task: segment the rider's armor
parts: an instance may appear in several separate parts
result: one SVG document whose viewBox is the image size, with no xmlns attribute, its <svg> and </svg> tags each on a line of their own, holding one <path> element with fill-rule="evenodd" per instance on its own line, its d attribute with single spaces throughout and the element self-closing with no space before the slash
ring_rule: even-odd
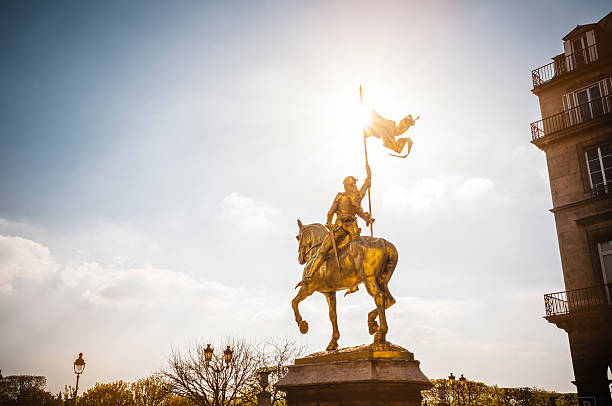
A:
<svg viewBox="0 0 612 406">
<path fill-rule="evenodd" d="M 331 228 L 336 245 L 337 251 L 349 244 L 352 240 L 360 235 L 361 231 L 357 224 L 357 216 L 361 217 L 367 222 L 371 221 L 369 213 L 365 213 L 361 207 L 361 202 L 370 183 L 370 176 L 369 174 L 360 190 L 356 188 L 356 178 L 349 176 L 344 179 L 345 191 L 337 194 L 327 215 L 327 227 Z M 310 271 L 306 277 L 304 282 L 308 283 L 310 278 L 318 269 L 332 251 L 333 246 L 329 233 L 324 239 L 318 250 Z M 336 220 L 332 227 L 331 225 L 334 215 L 336 215 Z"/>
<path fill-rule="evenodd" d="M 340 249 L 345 246 L 356 237 L 360 236 L 361 230 L 357 224 L 357 215 L 364 218 L 365 214 L 360 205 L 361 200 L 359 195 L 359 191 L 352 193 L 342 192 L 337 195 L 332 206 L 337 210 L 328 212 L 328 224 L 331 223 L 334 214 L 336 214 L 336 220 L 332 228 L 334 232 L 337 248 Z"/>
</svg>

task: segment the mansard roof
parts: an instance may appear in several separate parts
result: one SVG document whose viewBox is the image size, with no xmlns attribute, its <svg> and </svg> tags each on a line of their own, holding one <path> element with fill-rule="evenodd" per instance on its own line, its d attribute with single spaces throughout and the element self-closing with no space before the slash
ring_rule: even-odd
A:
<svg viewBox="0 0 612 406">
<path fill-rule="evenodd" d="M 564 41 L 577 36 L 585 32 L 593 29 L 599 26 L 605 31 L 608 31 L 612 25 L 612 11 L 596 23 L 587 24 L 583 25 L 578 25 L 571 31 L 565 36 L 563 38 Z"/>
</svg>

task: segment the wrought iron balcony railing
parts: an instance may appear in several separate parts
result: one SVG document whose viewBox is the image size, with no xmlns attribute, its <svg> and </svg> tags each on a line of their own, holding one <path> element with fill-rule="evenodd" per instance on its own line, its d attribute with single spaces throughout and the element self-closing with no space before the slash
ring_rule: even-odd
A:
<svg viewBox="0 0 612 406">
<path fill-rule="evenodd" d="M 531 133 L 533 142 L 546 136 L 582 123 L 599 118 L 612 112 L 612 95 L 605 95 L 607 96 L 592 100 L 587 103 L 578 106 L 535 122 L 531 123 Z"/>
<path fill-rule="evenodd" d="M 546 312 L 546 316 L 552 316 L 585 312 L 607 308 L 612 306 L 610 294 L 612 293 L 612 284 L 607 284 L 586 288 L 562 292 L 553 293 L 544 295 L 544 299 Z"/>
<path fill-rule="evenodd" d="M 592 197 L 597 197 L 604 196 L 612 194 L 612 184 L 608 183 L 609 184 L 600 184 L 596 186 L 595 186 L 591 189 L 591 193 Z"/>
<path fill-rule="evenodd" d="M 560 76 L 573 71 L 583 66 L 596 61 L 599 59 L 598 44 L 593 44 L 588 47 L 568 55 L 562 56 L 550 63 L 536 69 L 532 70 L 532 79 L 534 88 L 542 85 Z"/>
</svg>

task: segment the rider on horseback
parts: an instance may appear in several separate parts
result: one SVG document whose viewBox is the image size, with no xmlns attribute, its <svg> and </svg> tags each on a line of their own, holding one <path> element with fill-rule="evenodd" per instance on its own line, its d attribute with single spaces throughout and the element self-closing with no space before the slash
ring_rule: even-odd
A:
<svg viewBox="0 0 612 406">
<path fill-rule="evenodd" d="M 337 194 L 327 215 L 326 227 L 331 231 L 338 249 L 348 245 L 352 240 L 360 235 L 361 230 L 357 225 L 357 216 L 361 217 L 368 225 L 375 221 L 371 217 L 370 213 L 364 212 L 361 206 L 361 202 L 371 184 L 371 171 L 369 165 L 366 165 L 367 177 L 360 190 L 356 184 L 357 179 L 352 176 L 346 177 L 343 182 L 345 191 Z M 328 233 L 317 252 L 314 262 L 308 274 L 304 277 L 303 284 L 307 285 L 311 282 L 311 278 L 326 259 L 334 245 Z M 357 290 L 357 286 L 353 286 L 347 293 L 351 293 Z M 334 214 L 336 215 L 336 220 L 332 227 L 332 222 Z"/>
</svg>

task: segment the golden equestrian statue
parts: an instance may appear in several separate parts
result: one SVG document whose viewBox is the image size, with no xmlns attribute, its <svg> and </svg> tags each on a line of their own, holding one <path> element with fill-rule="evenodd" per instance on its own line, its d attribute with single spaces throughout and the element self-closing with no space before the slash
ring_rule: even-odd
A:
<svg viewBox="0 0 612 406">
<path fill-rule="evenodd" d="M 374 335 L 374 343 L 385 343 L 388 330 L 385 311 L 396 302 L 387 287 L 398 260 L 398 254 L 394 245 L 384 239 L 360 235 L 360 230 L 357 225 L 357 215 L 369 224 L 374 221 L 361 207 L 361 202 L 371 181 L 370 167 L 366 166 L 368 175 L 361 189 L 357 189 L 355 177 L 347 177 L 344 181 L 345 191 L 337 195 L 327 216 L 327 228 L 318 223 L 305 225 L 298 219 L 299 232 L 297 236 L 298 244 L 298 262 L 304 266 L 303 279 L 296 287 L 301 287 L 292 302 L 295 318 L 300 330 L 304 335 L 308 330 L 308 323 L 302 319 L 298 309 L 299 303 L 315 292 L 322 292 L 326 297 L 329 308 L 329 315 L 333 329 L 332 338 L 326 350 L 337 350 L 340 335 L 337 322 L 336 303 L 336 291 L 347 289 L 346 294 L 356 291 L 359 284 L 363 283 L 368 293 L 373 297 L 376 308 L 368 313 L 368 325 L 369 333 Z M 336 219 L 332 226 L 334 215 Z"/>
</svg>

